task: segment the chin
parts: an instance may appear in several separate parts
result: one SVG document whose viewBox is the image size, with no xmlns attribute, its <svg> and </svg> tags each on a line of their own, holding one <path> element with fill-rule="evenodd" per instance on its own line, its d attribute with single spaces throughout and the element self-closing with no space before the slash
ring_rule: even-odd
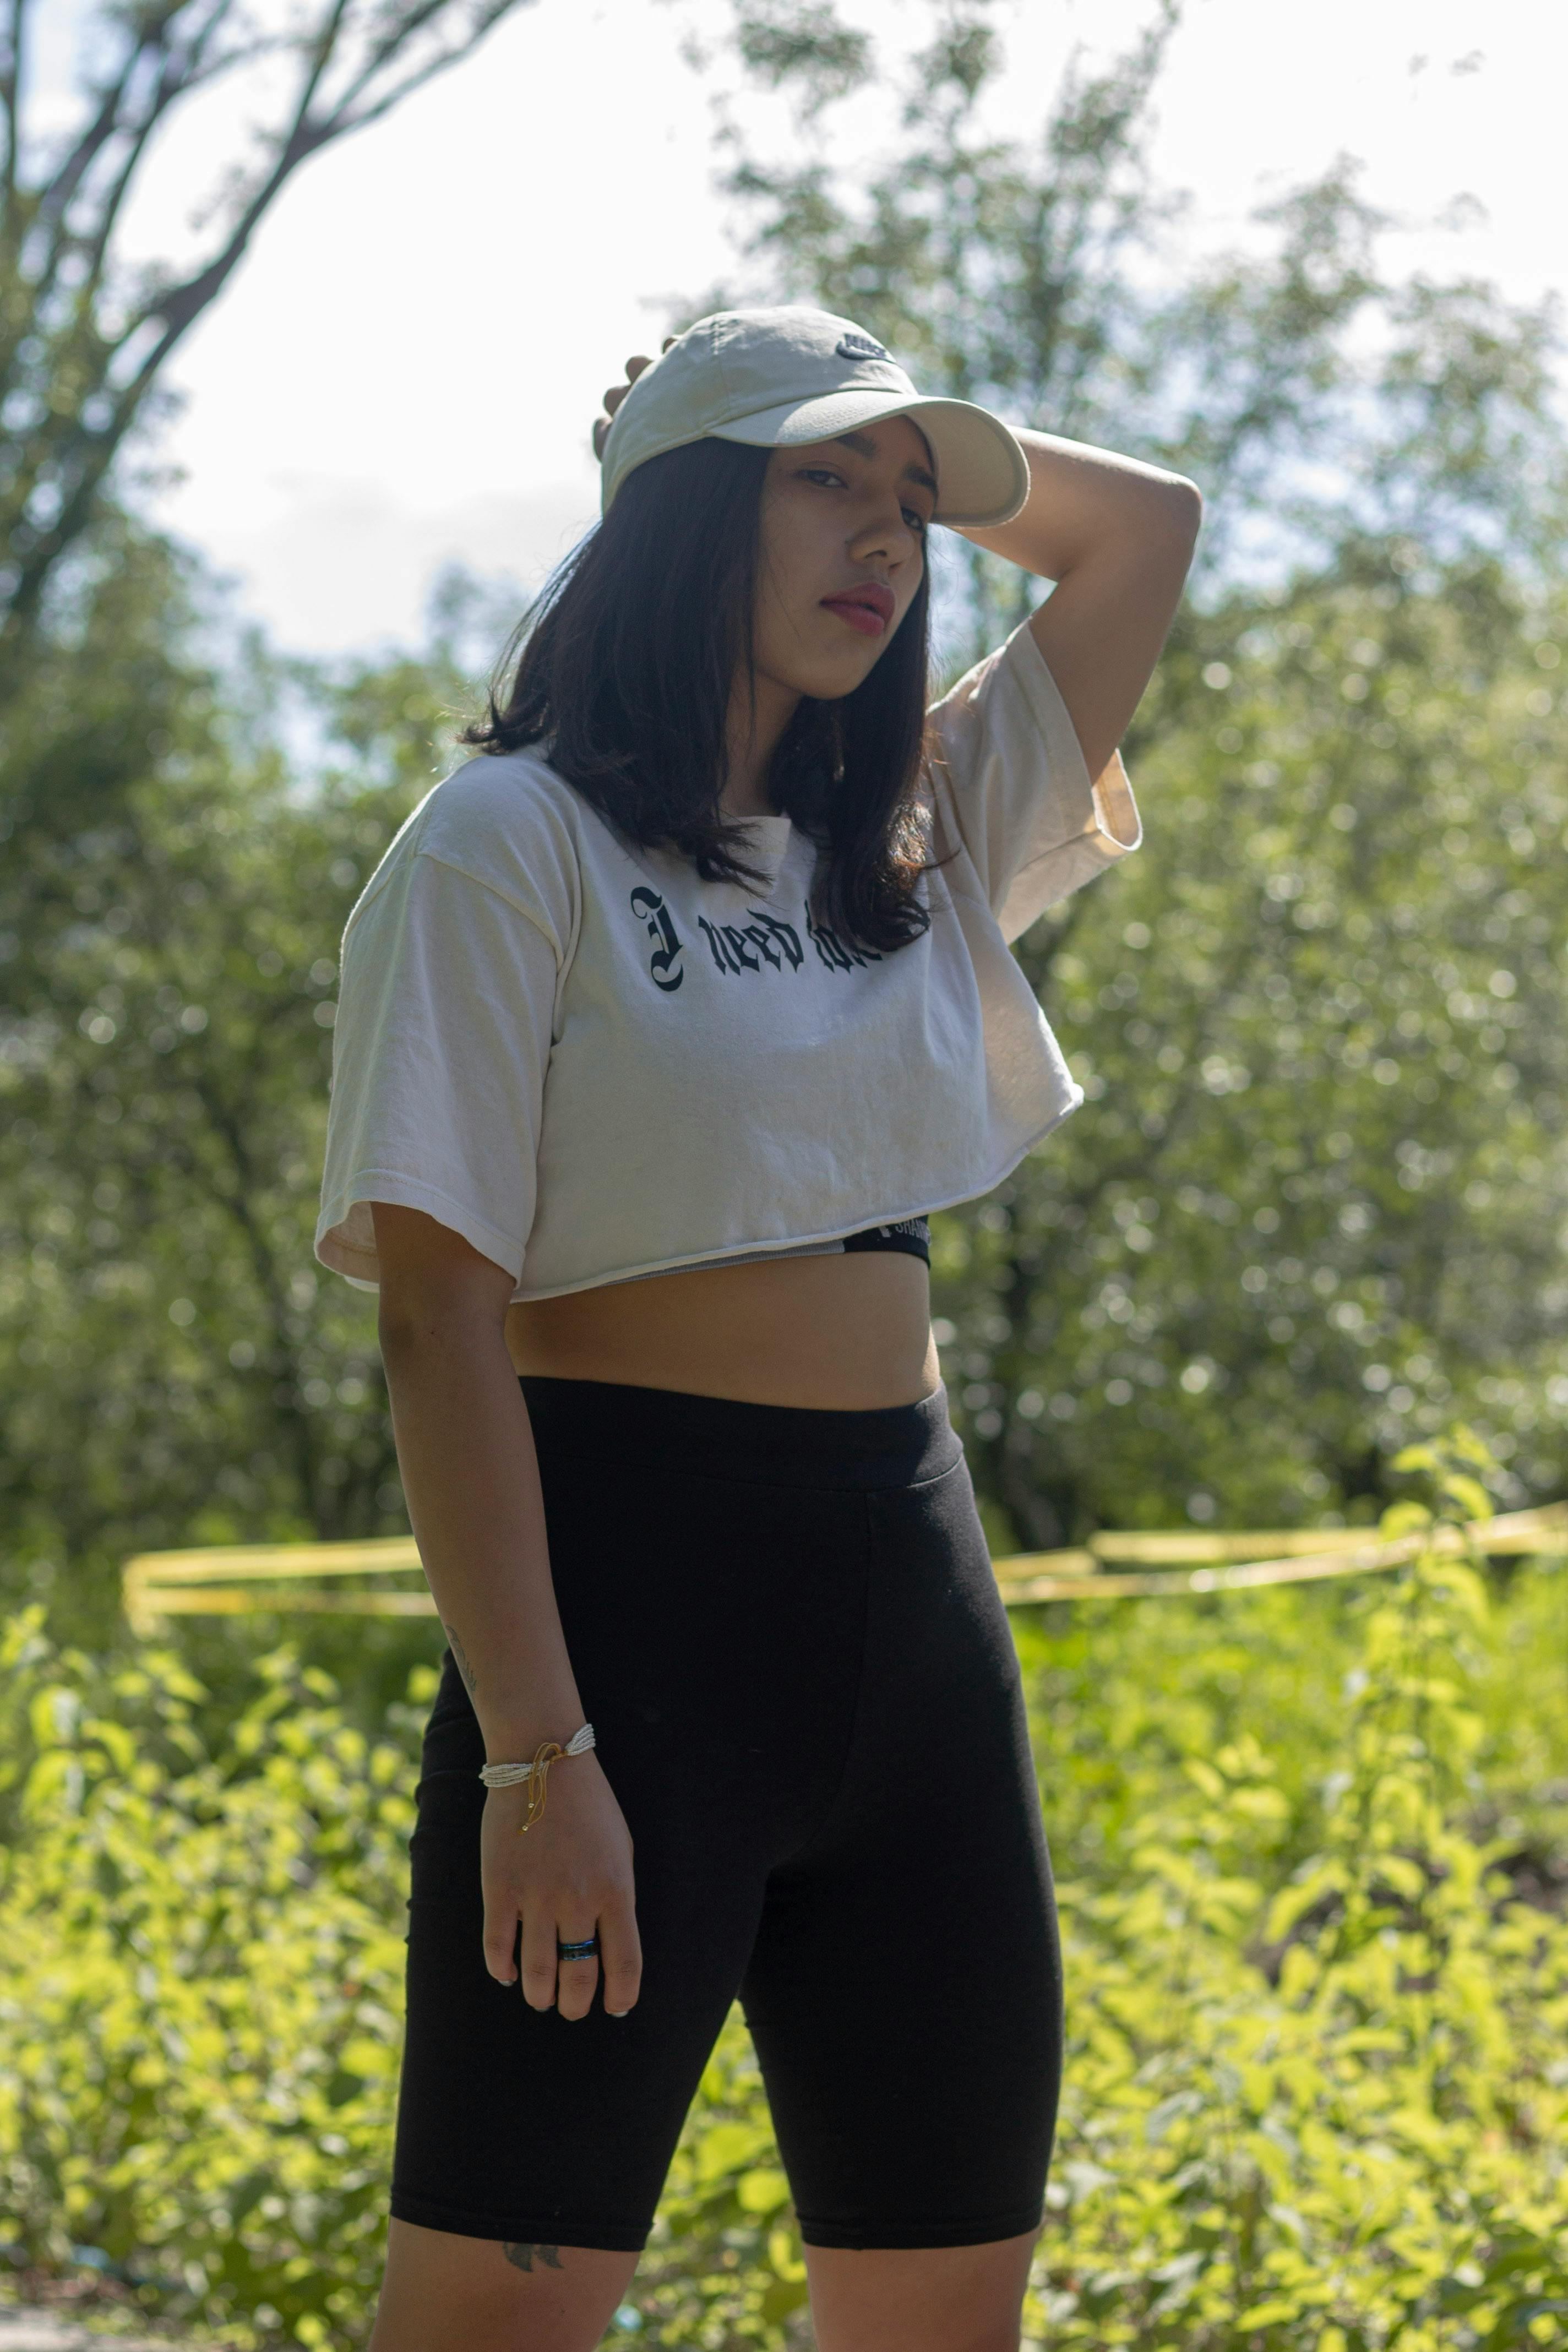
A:
<svg viewBox="0 0 1568 2352">
<path fill-rule="evenodd" d="M 828 702 L 841 700 L 856 691 L 872 671 L 889 639 L 885 638 L 847 660 L 840 658 L 812 666 L 812 674 L 797 681 L 796 691 L 814 699 Z"/>
<path fill-rule="evenodd" d="M 830 678 L 820 678 L 799 687 L 798 690 L 802 696 L 825 704 L 834 704 L 847 699 L 865 681 L 863 673 L 848 678 L 839 675 Z"/>
</svg>

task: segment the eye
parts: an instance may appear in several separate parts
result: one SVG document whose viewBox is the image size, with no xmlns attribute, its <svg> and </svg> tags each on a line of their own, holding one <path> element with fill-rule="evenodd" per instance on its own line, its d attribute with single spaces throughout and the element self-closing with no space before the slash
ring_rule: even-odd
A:
<svg viewBox="0 0 1568 2352">
<path fill-rule="evenodd" d="M 930 525 L 927 519 L 918 510 L 907 507 L 902 509 L 904 519 L 908 526 L 920 536 L 924 537 L 929 530 Z"/>
<path fill-rule="evenodd" d="M 808 480 L 839 488 L 847 487 L 845 477 L 836 469 L 826 466 L 805 467 L 801 468 L 801 478 Z"/>
</svg>

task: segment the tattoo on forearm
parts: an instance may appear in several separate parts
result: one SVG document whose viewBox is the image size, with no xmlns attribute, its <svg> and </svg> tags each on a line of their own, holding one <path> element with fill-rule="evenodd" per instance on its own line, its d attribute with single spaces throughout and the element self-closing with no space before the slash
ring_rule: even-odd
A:
<svg viewBox="0 0 1568 2352">
<path fill-rule="evenodd" d="M 448 1622 L 442 1621 L 451 1652 L 466 1688 L 471 1699 L 477 1698 L 477 1678 L 457 1630 Z"/>
<path fill-rule="evenodd" d="M 558 2270 L 564 2269 L 556 2245 L 503 2242 L 503 2252 L 508 2263 L 524 2272 L 532 2273 L 535 2257 L 544 2266 Z"/>
</svg>

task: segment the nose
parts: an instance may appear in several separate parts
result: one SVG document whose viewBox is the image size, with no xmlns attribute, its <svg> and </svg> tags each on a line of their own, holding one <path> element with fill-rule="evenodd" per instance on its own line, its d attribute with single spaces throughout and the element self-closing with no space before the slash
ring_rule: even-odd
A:
<svg viewBox="0 0 1568 2352">
<path fill-rule="evenodd" d="M 884 506 L 879 502 L 877 513 L 861 523 L 849 541 L 848 551 L 853 561 L 862 563 L 879 560 L 893 568 L 907 562 L 920 549 L 920 536 L 905 522 L 900 501 L 894 493 Z"/>
</svg>

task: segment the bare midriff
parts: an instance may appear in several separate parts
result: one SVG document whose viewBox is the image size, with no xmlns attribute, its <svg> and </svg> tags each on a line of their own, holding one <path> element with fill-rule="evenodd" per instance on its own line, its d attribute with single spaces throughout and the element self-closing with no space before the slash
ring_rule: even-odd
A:
<svg viewBox="0 0 1568 2352">
<path fill-rule="evenodd" d="M 872 1410 L 912 1403 L 934 1392 L 941 1378 L 931 1327 L 928 1269 L 917 1256 L 894 1252 L 868 1252 L 692 1269 L 513 1306 L 507 1318 L 507 1345 L 518 1372 L 658 1388 L 760 1403 L 824 1410 Z"/>
</svg>

